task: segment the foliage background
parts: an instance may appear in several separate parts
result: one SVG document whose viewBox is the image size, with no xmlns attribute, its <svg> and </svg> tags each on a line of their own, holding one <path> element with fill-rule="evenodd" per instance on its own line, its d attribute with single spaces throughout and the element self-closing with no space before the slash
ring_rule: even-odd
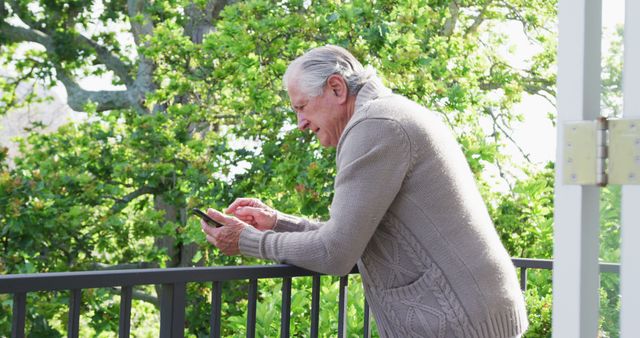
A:
<svg viewBox="0 0 640 338">
<path fill-rule="evenodd" d="M 526 95 L 540 95 L 553 103 L 555 95 L 555 0 L 288 1 L 124 0 L 13 0 L 0 3 L 0 61 L 10 74 L 0 78 L 0 114 L 48 99 L 38 95 L 15 96 L 18 86 L 36 83 L 46 87 L 65 86 L 68 105 L 88 118 L 68 124 L 51 133 L 41 133 L 42 124 L 34 123 L 28 136 L 20 141 L 21 155 L 9 167 L 6 151 L 0 152 L 0 266 L 3 274 L 122 268 L 263 264 L 253 259 L 221 256 L 204 241 L 196 221 L 185 212 L 192 207 L 225 207 L 237 196 L 255 196 L 285 212 L 316 218 L 327 218 L 335 172 L 334 151 L 324 149 L 309 135 L 298 131 L 280 80 L 288 62 L 310 48 L 329 43 L 344 46 L 366 64 L 373 65 L 390 88 L 440 113 L 460 142 L 505 245 L 513 257 L 552 258 L 553 165 L 530 164 L 526 152 L 514 159 L 503 149 L 513 141 L 511 125 L 523 118 L 513 107 Z M 83 295 L 81 336 L 115 336 L 119 303 L 117 290 L 90 290 Z M 66 333 L 66 293 L 28 295 L 27 330 L 31 336 L 61 336 Z M 526 337 L 549 337 L 551 313 L 550 272 L 531 272 L 526 296 L 532 326 Z M 157 336 L 158 290 L 154 287 L 136 287 L 132 323 L 136 336 Z M 244 327 L 246 283 L 224 284 L 223 336 L 241 335 Z M 261 280 L 258 331 L 259 336 L 277 336 L 279 327 L 279 280 Z M 195 283 L 189 286 L 186 333 L 190 336 L 208 335 L 209 285 Z M 619 192 L 613 188 L 603 193 L 603 258 L 616 261 L 615 245 Z M 308 330 L 310 281 L 301 277 L 293 282 L 292 334 L 305 337 Z M 602 336 L 617 336 L 617 281 L 614 275 L 603 277 Z M 499 27 L 514 21 L 538 51 L 519 68 L 510 64 L 509 33 Z M 337 330 L 337 279 L 323 278 L 321 332 L 328 337 Z M 356 336 L 361 328 L 363 294 L 356 277 L 350 278 L 349 333 Z M 614 53 L 607 63 L 606 102 L 615 103 L 619 91 L 620 45 L 613 45 Z M 0 295 L 0 335 L 9 335 L 11 303 L 10 295 Z M 113 85 L 97 91 L 83 89 L 80 81 L 92 76 L 111 79 Z M 485 174 L 492 169 L 498 173 L 495 177 Z M 510 167 L 523 172 L 514 176 Z"/>
</svg>

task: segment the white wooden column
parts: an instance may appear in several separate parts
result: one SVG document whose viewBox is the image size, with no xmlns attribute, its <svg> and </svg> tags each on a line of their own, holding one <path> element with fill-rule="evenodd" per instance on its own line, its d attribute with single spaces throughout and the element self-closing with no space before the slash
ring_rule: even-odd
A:
<svg viewBox="0 0 640 338">
<path fill-rule="evenodd" d="M 640 325 L 640 186 L 627 185 L 622 187 L 621 218 L 621 299 L 620 329 L 622 338 L 638 337 L 638 332 Z M 623 85 L 624 99 L 623 118 L 640 118 L 640 0 L 627 0 L 625 6 L 624 55 Z"/>
<path fill-rule="evenodd" d="M 558 126 L 555 195 L 553 291 L 553 337 L 560 338 L 582 337 L 587 338 L 597 338 L 599 311 L 599 268 L 598 264 L 599 248 L 599 201 L 600 189 L 597 187 L 566 185 L 562 182 L 564 164 L 563 157 L 564 121 L 593 120 L 600 116 L 601 32 L 601 0 L 559 0 L 559 29 L 557 94 Z"/>
</svg>

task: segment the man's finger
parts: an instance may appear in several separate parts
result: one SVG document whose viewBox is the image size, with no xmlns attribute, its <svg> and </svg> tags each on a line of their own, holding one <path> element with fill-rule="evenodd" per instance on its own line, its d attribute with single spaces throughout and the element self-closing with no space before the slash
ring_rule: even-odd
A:
<svg viewBox="0 0 640 338">
<path fill-rule="evenodd" d="M 227 225 L 235 219 L 222 213 L 214 209 L 210 208 L 207 210 L 207 214 L 213 219 L 223 224 L 223 225 Z"/>
<path fill-rule="evenodd" d="M 246 223 L 251 223 L 255 221 L 255 220 L 254 216 L 250 215 L 243 216 L 241 215 L 237 215 L 236 214 L 237 218 Z"/>
<path fill-rule="evenodd" d="M 218 247 L 217 242 L 214 237 L 207 234 L 206 236 L 206 240 L 211 244 L 217 247 Z"/>
<path fill-rule="evenodd" d="M 213 227 L 209 225 L 204 221 L 201 220 L 201 227 L 203 231 L 206 235 L 212 235 L 211 230 L 214 229 Z"/>
<path fill-rule="evenodd" d="M 225 213 L 234 213 L 237 208 L 249 205 L 251 205 L 253 201 L 252 200 L 251 198 L 236 198 L 236 199 L 225 211 Z"/>
<path fill-rule="evenodd" d="M 247 206 L 245 206 L 237 209 L 234 214 L 237 216 L 253 216 L 261 213 L 263 209 Z"/>
<path fill-rule="evenodd" d="M 210 236 L 214 238 L 218 237 L 219 234 L 222 228 L 219 228 L 213 227 L 202 221 L 201 220 L 202 228 L 203 232 L 208 236 Z"/>
</svg>

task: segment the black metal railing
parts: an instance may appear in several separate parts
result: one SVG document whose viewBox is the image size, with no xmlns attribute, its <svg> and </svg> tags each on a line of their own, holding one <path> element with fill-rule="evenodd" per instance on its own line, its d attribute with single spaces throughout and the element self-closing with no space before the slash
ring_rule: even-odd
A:
<svg viewBox="0 0 640 338">
<path fill-rule="evenodd" d="M 520 275 L 520 286 L 521 290 L 526 291 L 527 285 L 527 275 L 528 269 L 536 269 L 553 270 L 553 261 L 546 259 L 513 258 L 511 258 L 516 268 L 519 268 Z M 620 265 L 615 263 L 600 263 L 600 273 L 615 273 L 619 274 L 620 270 Z"/>
<path fill-rule="evenodd" d="M 24 337 L 26 310 L 26 293 L 41 291 L 57 291 L 70 290 L 70 295 L 67 330 L 69 337 L 78 337 L 82 289 L 120 287 L 121 291 L 119 330 L 119 337 L 128 337 L 130 333 L 130 326 L 132 295 L 132 286 L 143 285 L 162 285 L 160 301 L 160 337 L 184 337 L 184 330 L 186 295 L 186 284 L 194 282 L 212 282 L 212 291 L 210 325 L 210 337 L 221 337 L 221 286 L 224 281 L 249 280 L 247 314 L 246 337 L 255 337 L 258 279 L 283 278 L 282 289 L 281 337 L 289 337 L 291 301 L 291 281 L 293 277 L 312 277 L 311 324 L 310 333 L 311 337 L 317 337 L 319 332 L 320 294 L 320 274 L 290 265 L 268 265 L 266 266 L 248 266 L 189 268 L 143 269 L 48 273 L 5 275 L 0 277 L 0 294 L 13 294 L 12 337 Z M 339 303 L 339 337 L 346 337 L 346 317 L 348 276 L 341 276 L 340 280 Z M 365 315 L 364 336 L 370 336 L 369 309 L 365 301 L 364 308 Z M 359 272 L 354 268 L 353 273 Z"/>
<path fill-rule="evenodd" d="M 24 337 L 26 310 L 26 294 L 30 292 L 70 290 L 70 294 L 67 330 L 69 337 L 78 337 L 82 289 L 120 287 L 121 296 L 119 326 L 119 337 L 128 337 L 130 333 L 130 323 L 133 286 L 144 285 L 162 285 L 160 305 L 160 337 L 184 337 L 184 331 L 186 296 L 186 284 L 196 282 L 212 282 L 212 291 L 210 325 L 210 337 L 220 337 L 221 325 L 222 283 L 228 281 L 249 280 L 246 333 L 246 337 L 255 337 L 258 279 L 282 278 L 282 296 L 280 336 L 289 338 L 292 277 L 312 277 L 312 288 L 310 337 L 318 337 L 320 305 L 320 274 L 290 265 L 268 265 L 266 266 L 247 266 L 117 270 L 6 275 L 0 277 L 0 294 L 13 294 L 12 337 Z M 514 265 L 520 269 L 521 290 L 526 290 L 527 269 L 553 269 L 553 262 L 549 260 L 512 258 Z M 348 276 L 342 276 L 339 283 L 338 337 L 346 337 L 347 296 Z M 370 337 L 370 311 L 367 303 L 364 299 L 364 314 L 363 337 Z M 619 273 L 619 264 L 601 264 L 601 271 Z M 358 272 L 355 267 L 351 274 Z"/>
</svg>

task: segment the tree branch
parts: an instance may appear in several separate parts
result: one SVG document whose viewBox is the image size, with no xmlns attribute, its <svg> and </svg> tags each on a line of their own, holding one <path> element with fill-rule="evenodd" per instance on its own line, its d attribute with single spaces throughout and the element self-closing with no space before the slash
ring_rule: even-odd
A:
<svg viewBox="0 0 640 338">
<path fill-rule="evenodd" d="M 509 188 L 510 195 L 514 195 L 513 185 L 506 175 L 500 159 L 499 153 L 495 158 L 495 163 L 497 167 L 500 176 L 505 182 Z M 485 110 L 491 117 L 493 121 L 492 127 L 493 129 L 493 133 L 492 135 L 496 143 L 499 144 L 498 134 L 499 135 L 497 128 L 498 124 L 497 119 L 493 113 L 490 107 L 486 107 Z"/>
<path fill-rule="evenodd" d="M 485 15 L 489 6 L 492 2 L 494 0 L 487 0 L 482 7 L 482 8 L 479 13 L 475 18 L 473 22 L 467 29 L 465 32 L 465 35 L 475 33 L 484 20 Z"/>
<path fill-rule="evenodd" d="M 449 11 L 450 15 L 448 19 L 445 21 L 442 32 L 442 35 L 447 36 L 447 37 L 452 35 L 455 29 L 458 20 L 460 7 L 455 0 L 454 0 L 449 3 Z"/>
<path fill-rule="evenodd" d="M 7 94 L 2 96 L 6 100 L 0 107 L 0 115 L 2 115 L 8 111 L 8 108 L 15 108 L 23 105 L 26 103 L 28 104 L 32 100 L 22 100 L 26 97 L 29 97 L 30 93 L 32 93 L 33 89 L 28 93 L 20 97 L 17 93 L 17 89 L 22 82 L 27 80 L 31 78 L 33 73 L 36 71 L 36 66 L 31 66 L 28 72 L 25 73 L 10 80 L 8 75 L 4 90 L 9 89 Z M 36 61 L 29 58 L 25 59 L 32 61 Z M 35 82 L 30 85 L 34 86 Z"/>
<path fill-rule="evenodd" d="M 160 301 L 157 296 L 154 296 L 150 294 L 137 290 L 134 287 L 132 290 L 132 299 L 134 299 L 144 301 L 153 305 L 158 308 L 160 307 Z M 120 294 L 121 292 L 121 288 L 119 287 L 111 287 L 106 289 L 113 293 Z"/>
<path fill-rule="evenodd" d="M 534 95 L 540 95 L 540 92 L 545 92 L 551 96 L 555 96 L 555 91 L 552 89 L 555 84 L 555 81 L 537 77 L 523 77 L 522 82 L 524 89 L 527 93 Z"/>
<path fill-rule="evenodd" d="M 529 35 L 528 28 L 530 27 L 529 22 L 523 14 L 521 14 L 519 8 L 511 4 L 507 1 L 499 1 L 509 12 L 511 16 L 507 15 L 506 18 L 512 20 L 518 21 L 522 23 L 523 34 L 526 36 L 529 41 L 533 42 L 536 40 Z M 552 31 L 543 25 L 541 26 L 534 25 L 533 29 L 537 32 L 539 28 L 550 33 Z"/>
<path fill-rule="evenodd" d="M 18 43 L 21 42 L 34 42 L 39 44 L 43 46 L 47 51 L 54 52 L 55 47 L 52 40 L 49 36 L 42 32 L 38 30 L 34 29 L 29 29 L 10 25 L 5 22 L 0 22 L 0 36 L 10 42 Z"/>
<path fill-rule="evenodd" d="M 97 57 L 107 68 L 115 73 L 125 84 L 128 87 L 133 84 L 133 80 L 130 75 L 131 68 L 123 62 L 120 58 L 113 54 L 106 48 L 91 39 L 79 34 L 76 40 L 80 45 L 93 49 L 96 53 Z"/>
<path fill-rule="evenodd" d="M 76 43 L 85 48 L 94 50 L 96 53 L 97 59 L 103 63 L 106 68 L 114 72 L 125 84 L 128 88 L 134 82 L 130 75 L 130 67 L 123 62 L 120 58 L 110 52 L 108 49 L 89 38 L 81 34 L 77 34 L 75 41 Z M 33 30 L 41 30 L 45 27 L 40 23 L 31 19 L 21 6 L 22 5 L 15 0 L 11 0 L 11 7 L 13 11 L 20 19 L 22 21 Z M 71 21 L 67 23 L 67 27 L 71 28 L 75 24 Z M 51 36 L 51 32 L 42 31 L 46 33 Z M 47 48 L 51 53 L 54 49 Z"/>
<path fill-rule="evenodd" d="M 150 187 L 144 186 L 128 194 L 122 198 L 116 199 L 116 203 L 112 206 L 111 211 L 114 214 L 119 212 L 127 206 L 129 202 L 140 196 L 147 194 L 153 193 L 155 190 Z"/>
<path fill-rule="evenodd" d="M 513 138 L 508 131 L 505 130 L 503 125 L 500 124 L 499 119 L 493 112 L 491 108 L 486 108 L 485 110 L 492 119 L 493 123 L 494 134 L 495 134 L 497 138 L 497 132 L 496 128 L 512 143 L 513 143 L 518 150 L 527 162 L 531 163 L 530 155 L 523 150 Z"/>
<path fill-rule="evenodd" d="M 68 105 L 75 111 L 85 111 L 86 105 L 90 103 L 96 104 L 96 111 L 100 112 L 109 110 L 130 108 L 133 104 L 131 94 L 131 90 L 109 91 L 90 91 L 82 89 L 61 67 L 56 65 L 56 70 L 57 78 L 62 82 L 66 89 L 68 97 L 67 100 Z"/>
<path fill-rule="evenodd" d="M 139 46 L 146 44 L 143 37 L 152 35 L 154 31 L 153 23 L 151 19 L 143 10 L 146 4 L 146 0 L 127 0 L 127 9 L 135 43 Z M 139 61 L 136 79 L 133 86 L 132 98 L 137 102 L 144 103 L 146 94 L 155 91 L 156 87 L 153 81 L 153 73 L 155 66 L 152 61 L 148 59 L 141 53 L 139 55 Z M 148 111 L 141 105 L 136 108 L 141 113 L 145 113 Z M 155 107 L 154 112 L 163 108 Z"/>
<path fill-rule="evenodd" d="M 135 89 L 116 91 L 87 91 L 80 87 L 80 85 L 71 78 L 61 65 L 57 64 L 53 66 L 56 70 L 56 76 L 64 85 L 68 95 L 67 103 L 74 111 L 84 111 L 86 103 L 92 102 L 97 105 L 96 111 L 103 111 L 117 109 L 124 109 L 132 107 L 140 107 L 135 94 Z M 55 46 L 51 37 L 38 30 L 12 26 L 3 22 L 0 25 L 0 35 L 9 41 L 17 43 L 22 42 L 33 42 L 42 45 L 50 55 L 56 55 Z"/>
<path fill-rule="evenodd" d="M 228 0 L 210 0 L 205 4 L 204 12 L 200 7 L 193 3 L 189 4 L 185 9 L 185 12 L 188 18 L 189 18 L 185 24 L 185 36 L 190 37 L 191 41 L 198 44 L 202 43 L 205 34 L 214 30 L 214 23 L 217 18 L 224 7 L 232 1 Z"/>
<path fill-rule="evenodd" d="M 153 35 L 154 27 L 151 19 L 143 10 L 146 4 L 146 0 L 127 0 L 127 9 L 132 30 L 134 38 L 136 45 L 142 45 L 144 41 L 143 40 L 145 35 Z"/>
<path fill-rule="evenodd" d="M 32 18 L 28 17 L 24 11 L 22 10 L 26 8 L 26 7 L 21 8 L 21 4 L 17 1 L 15 0 L 11 0 L 10 3 L 10 7 L 12 10 L 14 15 L 15 15 L 24 23 L 28 26 L 34 29 L 41 29 L 43 28 L 41 24 L 36 21 L 32 20 Z"/>
<path fill-rule="evenodd" d="M 555 84 L 555 79 L 548 79 L 533 75 L 528 71 L 522 71 L 518 70 L 503 62 L 492 60 L 492 64 L 489 70 L 489 77 L 493 76 L 495 67 L 499 65 L 503 66 L 512 70 L 514 75 L 515 81 L 522 86 L 525 92 L 532 95 L 538 95 L 544 98 L 555 106 L 550 97 L 555 97 L 555 91 L 553 88 Z M 502 88 L 503 84 L 501 83 L 495 83 L 488 80 L 483 82 L 479 83 L 479 88 L 487 91 Z M 521 72 L 526 73 L 522 76 Z"/>
<path fill-rule="evenodd" d="M 109 265 L 95 262 L 91 265 L 91 269 L 98 270 L 123 270 L 138 269 L 157 268 L 159 264 L 147 262 L 129 263 L 114 265 Z M 138 290 L 132 289 L 132 298 L 150 303 L 159 308 L 160 304 L 158 297 L 149 294 Z M 120 293 L 121 288 L 112 287 L 107 289 L 115 293 Z"/>
</svg>

